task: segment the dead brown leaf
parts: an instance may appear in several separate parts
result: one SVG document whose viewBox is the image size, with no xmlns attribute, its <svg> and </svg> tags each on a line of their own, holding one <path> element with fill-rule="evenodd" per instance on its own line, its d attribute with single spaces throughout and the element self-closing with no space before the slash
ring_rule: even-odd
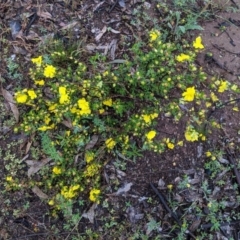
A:
<svg viewBox="0 0 240 240">
<path fill-rule="evenodd" d="M 71 129 L 73 128 L 73 126 L 71 120 L 67 119 L 69 120 L 64 120 L 63 119 L 62 124 Z"/>
<path fill-rule="evenodd" d="M 91 139 L 87 145 L 86 144 L 85 150 L 88 150 L 93 148 L 97 142 L 99 138 L 99 136 L 97 135 L 93 135 Z"/>
<path fill-rule="evenodd" d="M 111 194 L 107 194 L 105 195 L 112 196 L 118 196 L 123 195 L 128 192 L 131 188 L 131 186 L 134 184 L 132 183 L 125 183 L 123 187 L 119 188 L 117 192 Z"/>
<path fill-rule="evenodd" d="M 99 41 L 106 31 L 107 31 L 107 27 L 105 25 L 102 30 L 100 32 L 96 37 L 95 40 L 98 41 Z"/>
<path fill-rule="evenodd" d="M 28 153 L 32 144 L 32 141 L 31 141 L 27 143 L 25 153 L 26 155 Z"/>
<path fill-rule="evenodd" d="M 2 94 L 4 98 L 7 102 L 9 104 L 10 108 L 13 113 L 14 117 L 17 123 L 19 120 L 19 111 L 16 105 L 13 97 L 11 93 L 8 91 L 2 88 L 2 90 L 1 88 Z"/>
<path fill-rule="evenodd" d="M 32 190 L 39 198 L 44 199 L 48 199 L 48 195 L 46 195 L 46 194 L 41 191 L 43 190 L 40 190 L 40 188 L 36 186 L 35 185 L 32 189 Z"/>
<path fill-rule="evenodd" d="M 37 13 L 38 16 L 43 18 L 46 19 L 52 19 L 52 16 L 49 12 L 39 11 Z"/>
<path fill-rule="evenodd" d="M 94 223 L 95 211 L 95 210 L 97 206 L 97 205 L 95 202 L 90 208 L 88 211 L 89 212 L 83 213 L 82 217 L 83 216 L 85 218 L 90 219 L 88 220 L 92 223 Z"/>
<path fill-rule="evenodd" d="M 34 31 L 30 31 L 29 33 L 25 38 L 25 39 L 30 40 L 40 40 L 40 39 L 39 35 L 35 32 Z"/>
<path fill-rule="evenodd" d="M 52 159 L 48 158 L 45 158 L 47 159 L 44 159 L 40 161 L 30 160 L 26 160 L 27 165 L 31 168 L 28 169 L 28 177 L 29 177 L 34 174 L 36 173 L 45 165 Z"/>
<path fill-rule="evenodd" d="M 63 30 L 67 30 L 72 28 L 77 25 L 78 22 L 77 21 L 73 21 L 73 22 L 67 24 L 60 29 Z"/>
</svg>

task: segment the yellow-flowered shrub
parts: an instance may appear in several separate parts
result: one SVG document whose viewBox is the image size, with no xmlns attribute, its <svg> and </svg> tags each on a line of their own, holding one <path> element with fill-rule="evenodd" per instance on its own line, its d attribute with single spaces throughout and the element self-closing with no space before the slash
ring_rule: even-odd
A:
<svg viewBox="0 0 240 240">
<path fill-rule="evenodd" d="M 232 88 L 224 79 L 217 84 L 215 79 L 210 80 L 209 94 L 202 94 L 198 89 L 201 83 L 206 81 L 206 74 L 194 62 L 197 53 L 192 48 L 200 49 L 204 48 L 201 37 L 197 37 L 192 44 L 192 47 L 181 48 L 182 52 L 178 52 L 179 46 L 174 43 L 163 41 L 158 30 L 152 29 L 149 34 L 149 44 L 136 43 L 131 50 L 134 60 L 127 60 L 117 66 L 107 65 L 106 69 L 98 68 L 97 61 L 105 61 L 98 55 L 89 57 L 89 65 L 83 62 L 80 55 L 65 51 L 55 51 L 50 54 L 48 59 L 41 56 L 32 59 L 32 67 L 29 71 L 33 86 L 29 89 L 18 89 L 15 94 L 16 102 L 27 109 L 19 126 L 14 130 L 37 135 L 41 140 L 41 147 L 45 155 L 49 156 L 55 163 L 49 166 L 50 170 L 44 177 L 46 181 L 46 188 L 51 196 L 49 204 L 59 209 L 62 201 L 71 201 L 88 195 L 89 200 L 96 203 L 100 201 L 101 188 L 100 184 L 102 169 L 112 154 L 121 154 L 125 157 L 134 158 L 143 150 L 151 150 L 159 153 L 181 147 L 185 141 L 194 141 L 205 140 L 205 136 L 201 131 L 201 126 L 206 118 L 206 111 L 200 111 L 194 108 L 195 105 L 209 107 L 218 100 L 219 94 Z M 185 113 L 187 110 L 191 119 L 186 127 L 186 131 L 180 139 L 172 139 L 158 133 L 155 127 L 159 117 L 171 118 L 177 123 Z M 238 87 L 233 87 L 234 91 L 238 91 Z"/>
</svg>

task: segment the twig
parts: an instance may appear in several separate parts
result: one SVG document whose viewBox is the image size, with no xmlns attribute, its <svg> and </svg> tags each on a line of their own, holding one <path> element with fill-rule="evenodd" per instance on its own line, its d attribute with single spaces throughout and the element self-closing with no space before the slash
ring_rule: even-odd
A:
<svg viewBox="0 0 240 240">
<path fill-rule="evenodd" d="M 234 42 L 233 38 L 231 37 L 229 33 L 225 30 L 224 32 L 226 33 L 230 40 L 230 44 L 235 47 L 236 45 Z"/>
<path fill-rule="evenodd" d="M 221 51 L 223 51 L 236 55 L 240 55 L 240 52 L 233 52 L 224 48 L 225 47 L 221 47 L 216 44 L 212 43 L 212 46 Z"/>
<path fill-rule="evenodd" d="M 238 10 L 239 8 L 239 7 L 234 0 L 230 0 L 235 6 Z"/>
<path fill-rule="evenodd" d="M 210 111 L 210 112 L 207 117 L 207 120 L 209 120 L 213 113 L 219 110 L 223 107 L 228 105 L 229 103 L 236 102 L 240 101 L 240 98 L 235 98 L 237 99 L 233 99 L 225 102 L 214 109 Z"/>
<path fill-rule="evenodd" d="M 114 4 L 112 6 L 108 12 L 109 13 L 113 12 L 112 11 L 116 6 L 119 1 L 117 0 L 116 0 Z"/>
<path fill-rule="evenodd" d="M 231 222 L 224 222 L 220 224 L 220 228 L 225 226 L 239 224 L 240 222 L 240 221 L 235 221 Z M 201 227 L 202 229 L 206 230 L 212 227 L 214 225 L 210 223 L 207 224 L 202 224 Z"/>
<path fill-rule="evenodd" d="M 165 208 L 173 218 L 180 227 L 181 225 L 181 224 L 175 213 L 169 208 L 161 193 L 156 189 L 152 183 L 150 183 L 150 185 L 151 187 L 159 198 L 161 202 Z M 190 235 L 192 238 L 196 239 L 196 237 L 187 229 L 186 233 Z"/>
<path fill-rule="evenodd" d="M 36 20 L 38 19 L 37 13 L 36 9 L 34 9 L 34 13 L 33 16 L 31 16 L 29 21 L 24 32 L 25 32 L 25 36 L 27 36 L 32 25 L 35 21 Z"/>
<path fill-rule="evenodd" d="M 47 232 L 45 233 L 38 233 L 30 234 L 15 238 L 15 237 L 8 240 L 16 240 L 25 239 L 29 239 L 29 237 L 32 237 L 45 236 L 45 240 L 47 235 L 47 237 L 53 236 L 56 236 L 70 234 L 76 234 L 71 232 L 66 232 L 54 234 L 51 234 Z"/>
<path fill-rule="evenodd" d="M 78 226 L 82 218 L 81 216 L 79 220 L 80 221 L 78 221 L 71 231 L 70 233 L 69 231 L 69 233 L 65 239 L 63 240 L 67 240 L 70 236 L 71 234 L 75 234 L 73 232 Z"/>
<path fill-rule="evenodd" d="M 236 177 L 236 178 L 239 188 L 240 191 L 240 174 L 236 166 L 236 162 L 234 158 L 233 158 L 231 153 L 229 149 L 227 147 L 227 151 L 230 162 L 233 166 L 233 170 Z"/>
</svg>

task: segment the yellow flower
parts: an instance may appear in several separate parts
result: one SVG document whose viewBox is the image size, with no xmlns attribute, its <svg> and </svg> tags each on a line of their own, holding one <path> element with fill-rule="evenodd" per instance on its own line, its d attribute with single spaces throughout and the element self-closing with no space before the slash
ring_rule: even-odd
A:
<svg viewBox="0 0 240 240">
<path fill-rule="evenodd" d="M 12 177 L 13 176 L 7 176 L 6 179 L 6 181 L 11 182 L 13 180 Z"/>
<path fill-rule="evenodd" d="M 31 61 L 39 67 L 41 66 L 42 62 L 42 56 L 40 56 L 36 58 L 32 58 Z"/>
<path fill-rule="evenodd" d="M 103 72 L 103 76 L 106 77 L 106 76 L 110 74 L 108 73 L 110 72 L 107 71 Z"/>
<path fill-rule="evenodd" d="M 85 153 L 85 160 L 88 164 L 89 163 L 93 160 L 95 156 L 94 152 L 88 151 Z"/>
<path fill-rule="evenodd" d="M 170 185 L 167 185 L 167 188 L 171 191 L 173 189 L 173 185 L 172 184 L 168 184 Z"/>
<path fill-rule="evenodd" d="M 156 113 L 152 113 L 154 114 L 146 115 L 148 114 L 143 114 L 142 116 L 143 120 L 147 123 L 148 123 L 152 122 L 150 121 L 158 117 L 158 114 Z"/>
<path fill-rule="evenodd" d="M 56 111 L 57 104 L 56 103 L 51 105 L 50 105 L 48 109 L 50 112 L 54 112 L 55 109 Z"/>
<path fill-rule="evenodd" d="M 108 99 L 104 101 L 103 102 L 104 105 L 111 107 L 113 103 L 111 98 Z"/>
<path fill-rule="evenodd" d="M 154 113 L 149 115 L 152 117 L 150 118 L 154 119 L 158 117 L 158 113 Z"/>
<path fill-rule="evenodd" d="M 69 199 L 74 198 L 77 194 L 78 193 L 77 190 L 83 190 L 81 189 L 80 189 L 80 185 L 78 184 L 76 185 L 70 186 L 69 188 L 66 186 L 63 187 L 61 191 L 61 194 L 64 198 Z"/>
<path fill-rule="evenodd" d="M 43 86 L 45 83 L 45 81 L 43 80 L 36 80 L 33 82 L 37 85 Z"/>
<path fill-rule="evenodd" d="M 99 196 L 101 192 L 99 189 L 92 189 L 90 192 L 89 198 L 92 202 L 96 202 L 99 203 Z"/>
<path fill-rule="evenodd" d="M 66 87 L 59 87 L 59 93 L 60 97 L 59 102 L 61 104 L 68 103 L 70 100 L 68 94 L 66 92 Z"/>
<path fill-rule="evenodd" d="M 185 101 L 193 101 L 195 96 L 196 90 L 195 92 L 195 87 L 190 87 L 186 89 L 186 91 L 181 95 L 183 96 Z"/>
<path fill-rule="evenodd" d="M 155 30 L 152 30 L 149 34 L 150 38 L 150 42 L 152 42 L 156 40 L 160 35 L 159 31 Z"/>
<path fill-rule="evenodd" d="M 80 185 L 78 184 L 73 186 L 72 186 L 69 188 L 73 191 L 77 191 L 76 190 L 80 189 Z"/>
<path fill-rule="evenodd" d="M 200 133 L 201 140 L 204 141 L 206 140 L 206 136 L 201 134 Z"/>
<path fill-rule="evenodd" d="M 69 130 L 65 132 L 66 134 L 66 136 L 70 136 L 71 132 L 70 130 Z"/>
<path fill-rule="evenodd" d="M 234 83 L 231 87 L 231 90 L 236 91 L 238 88 L 239 87 L 235 84 Z"/>
<path fill-rule="evenodd" d="M 222 93 L 223 92 L 227 89 L 228 85 L 228 82 L 226 81 L 221 81 L 220 85 L 218 89 L 218 92 Z"/>
<path fill-rule="evenodd" d="M 62 171 L 60 167 L 58 166 L 54 166 L 53 170 L 52 170 L 54 174 L 58 175 L 62 173 Z"/>
<path fill-rule="evenodd" d="M 190 60 L 190 56 L 186 54 L 183 53 L 181 54 L 177 56 L 176 55 L 176 60 L 180 62 L 184 62 L 185 61 Z"/>
<path fill-rule="evenodd" d="M 205 104 L 208 109 L 212 104 L 210 102 L 206 102 Z"/>
<path fill-rule="evenodd" d="M 55 203 L 53 199 L 52 199 L 48 201 L 48 204 L 51 206 L 53 206 Z"/>
<path fill-rule="evenodd" d="M 17 103 L 26 103 L 28 98 L 28 95 L 26 93 L 22 92 L 17 92 L 15 95 L 15 96 Z"/>
<path fill-rule="evenodd" d="M 84 172 L 84 176 L 87 177 L 93 177 L 93 176 L 98 174 L 99 172 L 99 168 L 101 167 L 97 164 L 95 163 L 91 163 L 93 164 L 88 165 L 85 171 Z"/>
<path fill-rule="evenodd" d="M 31 100 L 35 99 L 36 97 L 37 99 L 37 96 L 34 90 L 28 90 L 27 92 Z"/>
<path fill-rule="evenodd" d="M 150 131 L 146 134 L 146 136 L 149 142 L 150 141 L 156 136 L 156 131 L 152 131 L 154 130 Z"/>
<path fill-rule="evenodd" d="M 187 141 L 193 142 L 198 140 L 199 136 L 199 134 L 193 127 L 189 126 L 188 126 L 185 132 L 185 137 Z"/>
<path fill-rule="evenodd" d="M 176 144 L 179 146 L 183 146 L 183 141 L 180 141 Z"/>
<path fill-rule="evenodd" d="M 219 100 L 218 97 L 214 94 L 216 93 L 211 92 L 210 96 L 213 102 L 215 102 Z"/>
<path fill-rule="evenodd" d="M 110 138 L 106 140 L 105 143 L 108 149 L 111 149 L 109 150 L 113 149 L 116 144 L 116 142 L 111 138 Z"/>
<path fill-rule="evenodd" d="M 47 125 L 50 123 L 51 119 L 49 116 L 50 115 L 46 115 L 44 119 L 44 123 Z"/>
<path fill-rule="evenodd" d="M 150 115 L 146 115 L 146 114 L 142 116 L 144 121 L 147 123 L 151 122 L 151 116 Z"/>
<path fill-rule="evenodd" d="M 102 114 L 106 111 L 104 109 L 99 109 L 99 114 Z"/>
<path fill-rule="evenodd" d="M 91 109 L 89 107 L 89 103 L 83 98 L 78 100 L 78 105 L 80 109 L 79 113 L 80 115 L 87 114 L 91 114 Z"/>
<path fill-rule="evenodd" d="M 205 153 L 207 157 L 213 156 L 211 155 L 213 154 L 209 151 L 208 151 Z"/>
<path fill-rule="evenodd" d="M 53 124 L 50 126 L 43 126 L 38 128 L 39 131 L 46 131 L 54 128 L 55 125 Z"/>
<path fill-rule="evenodd" d="M 44 69 L 44 76 L 49 78 L 53 78 L 55 76 L 56 72 L 56 68 L 55 67 L 51 65 L 47 65 Z"/>
<path fill-rule="evenodd" d="M 193 40 L 193 47 L 196 49 L 203 49 L 204 47 L 203 43 L 202 45 L 202 40 L 201 36 L 198 36 L 195 40 L 194 42 Z"/>
<path fill-rule="evenodd" d="M 166 141 L 167 147 L 170 149 L 174 149 L 175 145 L 174 147 L 174 144 L 170 142 L 169 138 L 167 138 Z"/>
</svg>

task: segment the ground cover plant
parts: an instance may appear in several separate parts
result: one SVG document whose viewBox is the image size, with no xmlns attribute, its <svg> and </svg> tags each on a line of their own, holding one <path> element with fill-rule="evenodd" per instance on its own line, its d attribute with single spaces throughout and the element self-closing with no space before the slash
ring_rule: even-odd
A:
<svg viewBox="0 0 240 240">
<path fill-rule="evenodd" d="M 187 239 L 210 239 L 220 235 L 232 237 L 230 223 L 238 224 L 239 215 L 236 210 L 239 204 L 238 184 L 229 184 L 232 171 L 235 175 L 238 183 L 237 137 L 233 135 L 229 136 L 224 119 L 219 113 L 224 109 L 233 115 L 238 112 L 238 101 L 239 87 L 237 81 L 230 81 L 222 75 L 210 75 L 198 62 L 198 58 L 205 50 L 206 44 L 200 32 L 190 38 L 184 35 L 189 30 L 202 29 L 196 21 L 208 8 L 208 4 L 203 9 L 189 5 L 190 16 L 183 10 L 189 2 L 173 2 L 174 11 L 167 15 L 170 6 L 166 3 L 155 3 L 156 11 L 163 11 L 161 18 L 166 25 L 159 27 L 155 21 L 140 40 L 130 43 L 124 42 L 123 47 L 128 46 L 126 53 L 118 59 L 110 59 L 105 55 L 98 52 L 87 53 L 83 43 L 79 44 L 67 39 L 49 39 L 27 61 L 27 68 L 19 71 L 14 59 L 6 58 L 8 74 L 1 78 L 2 88 L 2 114 L 0 119 L 2 136 L 0 155 L 4 164 L 1 201 L 3 206 L 0 224 L 12 215 L 15 223 L 32 229 L 32 235 L 22 235 L 27 239 L 36 236 L 48 238 L 55 236 L 61 239 L 99 239 L 103 238 L 146 239 Z M 141 195 L 139 191 L 129 194 L 133 181 L 119 185 L 127 170 L 148 164 L 154 168 L 154 156 L 174 156 L 175 152 L 192 154 L 190 149 L 197 147 L 197 159 L 203 159 L 202 165 L 190 171 L 182 172 L 172 180 L 160 178 L 157 190 L 155 180 L 148 183 L 152 190 L 146 192 L 147 197 Z M 27 213 L 34 205 L 35 199 L 32 194 L 44 205 L 39 212 L 39 216 L 44 215 L 44 225 L 28 220 Z M 146 13 L 144 19 L 136 12 L 136 21 L 131 24 L 138 28 L 150 21 Z M 158 123 L 178 128 L 178 134 L 169 134 Z M 24 207 L 11 212 L 6 210 L 13 204 Z M 5 239 L 11 238 L 9 231 L 3 230 L 0 235 Z M 25 73 L 29 83 L 23 84 L 23 77 L 19 78 L 19 72 Z M 9 78 L 20 80 L 20 84 L 8 85 Z M 224 137 L 214 142 L 213 137 L 219 138 L 219 131 L 224 131 Z M 18 145 L 25 156 L 15 154 Z M 212 59 L 212 52 L 206 52 L 205 59 Z M 170 165 L 173 170 L 177 164 L 175 160 Z M 151 159 L 142 163 L 148 153 Z M 51 226 L 47 226 L 45 218 L 48 218 Z M 17 200 L 20 193 L 23 202 Z M 121 200 L 122 196 L 129 200 Z M 58 222 L 62 219 L 63 225 Z"/>
</svg>

